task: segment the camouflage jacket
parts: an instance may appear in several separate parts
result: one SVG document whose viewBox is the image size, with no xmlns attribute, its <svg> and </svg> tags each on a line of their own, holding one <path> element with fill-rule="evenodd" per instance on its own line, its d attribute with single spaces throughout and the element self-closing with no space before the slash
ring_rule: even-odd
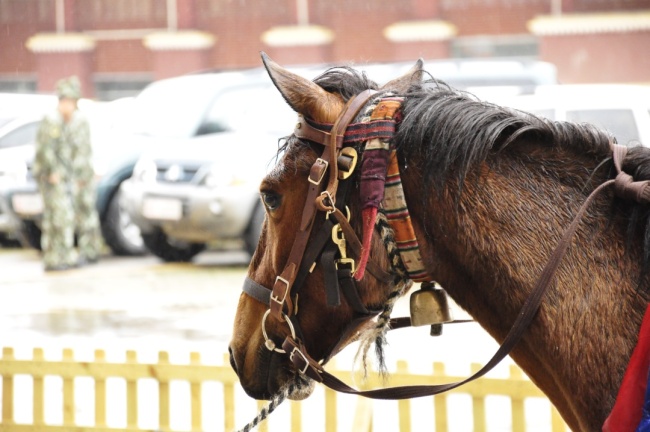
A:
<svg viewBox="0 0 650 432">
<path fill-rule="evenodd" d="M 40 125 L 37 135 L 36 149 L 33 170 L 34 177 L 39 184 L 47 183 L 49 175 L 56 174 L 62 182 L 69 182 L 89 184 L 93 181 L 94 173 L 91 160 L 92 154 L 90 139 L 90 130 L 88 122 L 84 115 L 76 110 L 69 123 L 65 124 L 61 116 L 57 111 L 44 117 Z"/>
</svg>

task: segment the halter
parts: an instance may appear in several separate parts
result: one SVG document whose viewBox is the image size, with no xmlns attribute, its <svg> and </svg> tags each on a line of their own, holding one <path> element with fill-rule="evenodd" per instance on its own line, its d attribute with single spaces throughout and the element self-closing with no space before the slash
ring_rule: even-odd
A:
<svg viewBox="0 0 650 432">
<path fill-rule="evenodd" d="M 397 106 L 387 115 L 381 115 L 380 110 L 385 110 L 387 105 L 380 99 L 367 122 L 349 124 L 377 91 L 366 90 L 349 101 L 329 132 L 329 125 L 320 125 L 301 117 L 294 131 L 295 137 L 323 145 L 323 152 L 312 165 L 308 179 L 309 188 L 299 229 L 291 249 L 287 263 L 270 290 L 247 277 L 242 290 L 270 308 L 261 320 L 266 349 L 287 355 L 299 372 L 337 391 L 378 399 L 406 399 L 439 394 L 453 389 L 483 376 L 507 356 L 521 338 L 534 317 L 577 228 L 586 210 L 600 192 L 614 184 L 617 197 L 650 203 L 650 182 L 633 182 L 630 176 L 622 172 L 622 162 L 627 151 L 627 147 L 612 145 L 614 164 L 618 174 L 617 178 L 605 181 L 590 194 L 563 235 L 500 347 L 490 360 L 478 371 L 464 380 L 441 385 L 396 387 L 366 391 L 357 391 L 324 370 L 322 363 L 315 360 L 307 353 L 296 317 L 297 305 L 296 297 L 313 264 L 321 256 L 329 305 L 338 305 L 339 286 L 353 310 L 360 316 L 349 325 L 348 330 L 361 320 L 366 320 L 378 314 L 380 310 L 369 309 L 363 305 L 353 280 L 354 273 L 359 271 L 347 255 L 348 246 L 355 257 L 360 257 L 362 269 L 365 250 L 342 209 L 350 184 L 348 180 L 357 163 L 356 150 L 343 144 L 368 141 L 371 145 L 389 141 L 395 131 Z M 279 348 L 266 334 L 265 323 L 269 316 L 287 323 L 290 333 Z M 394 282 L 395 275 L 386 273 L 375 261 L 367 260 L 367 270 L 382 283 Z M 388 189 L 400 174 L 394 157 L 388 173 Z M 313 224 L 317 211 L 326 212 L 326 218 L 320 229 L 312 234 Z M 364 169 L 361 175 L 361 185 L 365 175 L 382 182 L 381 195 L 387 179 Z M 399 328 L 411 325 L 409 317 L 391 320 L 391 328 Z M 416 251 L 417 242 L 410 226 L 407 235 L 413 236 L 405 249 Z M 413 277 L 429 280 L 423 268 L 408 272 Z M 393 218 L 404 225 L 409 214 L 397 211 Z M 343 337 L 331 352 L 328 358 L 334 355 L 340 347 Z M 329 179 L 326 187 L 322 182 L 329 170 Z M 364 223 L 364 238 L 368 236 L 367 223 Z M 413 256 L 417 264 L 420 255 Z M 334 258 L 337 252 L 341 256 L 338 260 Z M 388 97 L 391 104 L 396 100 Z M 372 202 L 375 196 L 365 201 Z"/>
</svg>

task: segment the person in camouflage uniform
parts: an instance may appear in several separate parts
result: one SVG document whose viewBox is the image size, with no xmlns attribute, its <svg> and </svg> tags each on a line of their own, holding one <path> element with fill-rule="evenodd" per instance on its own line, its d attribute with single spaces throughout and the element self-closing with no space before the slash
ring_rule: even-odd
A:
<svg viewBox="0 0 650 432">
<path fill-rule="evenodd" d="M 80 82 L 75 76 L 58 82 L 56 87 L 59 103 L 56 111 L 46 116 L 39 127 L 33 171 L 34 176 L 38 183 L 44 204 L 41 242 L 45 270 L 64 270 L 89 262 L 94 262 L 98 260 L 101 244 L 101 237 L 98 217 L 95 205 L 94 173 L 91 162 L 90 131 L 88 121 L 77 109 L 77 102 L 81 95 Z M 78 237 L 78 252 L 74 246 L 75 231 Z"/>
</svg>

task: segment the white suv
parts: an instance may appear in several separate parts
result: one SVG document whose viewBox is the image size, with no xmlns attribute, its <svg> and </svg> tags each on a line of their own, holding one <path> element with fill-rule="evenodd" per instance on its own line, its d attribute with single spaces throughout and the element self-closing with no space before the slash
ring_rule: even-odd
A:
<svg viewBox="0 0 650 432">
<path fill-rule="evenodd" d="M 610 132 L 616 137 L 619 144 L 632 145 L 642 144 L 650 147 L 650 86 L 636 85 L 622 85 L 594 84 L 592 85 L 564 85 L 542 86 L 537 87 L 534 93 L 495 101 L 496 103 L 556 120 L 562 120 L 580 123 L 591 123 Z"/>
</svg>

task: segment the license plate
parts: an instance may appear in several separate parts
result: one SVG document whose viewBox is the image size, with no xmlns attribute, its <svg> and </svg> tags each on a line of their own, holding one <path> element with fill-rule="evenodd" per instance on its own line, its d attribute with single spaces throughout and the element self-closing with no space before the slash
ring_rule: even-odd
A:
<svg viewBox="0 0 650 432">
<path fill-rule="evenodd" d="M 43 210 L 43 202 L 40 194 L 14 194 L 12 197 L 12 205 L 15 212 L 20 215 L 30 215 L 30 216 L 42 214 Z"/>
<path fill-rule="evenodd" d="M 176 221 L 182 219 L 182 203 L 179 199 L 163 198 L 146 198 L 143 200 L 142 211 L 143 216 L 149 219 L 160 220 L 169 220 Z"/>
</svg>

